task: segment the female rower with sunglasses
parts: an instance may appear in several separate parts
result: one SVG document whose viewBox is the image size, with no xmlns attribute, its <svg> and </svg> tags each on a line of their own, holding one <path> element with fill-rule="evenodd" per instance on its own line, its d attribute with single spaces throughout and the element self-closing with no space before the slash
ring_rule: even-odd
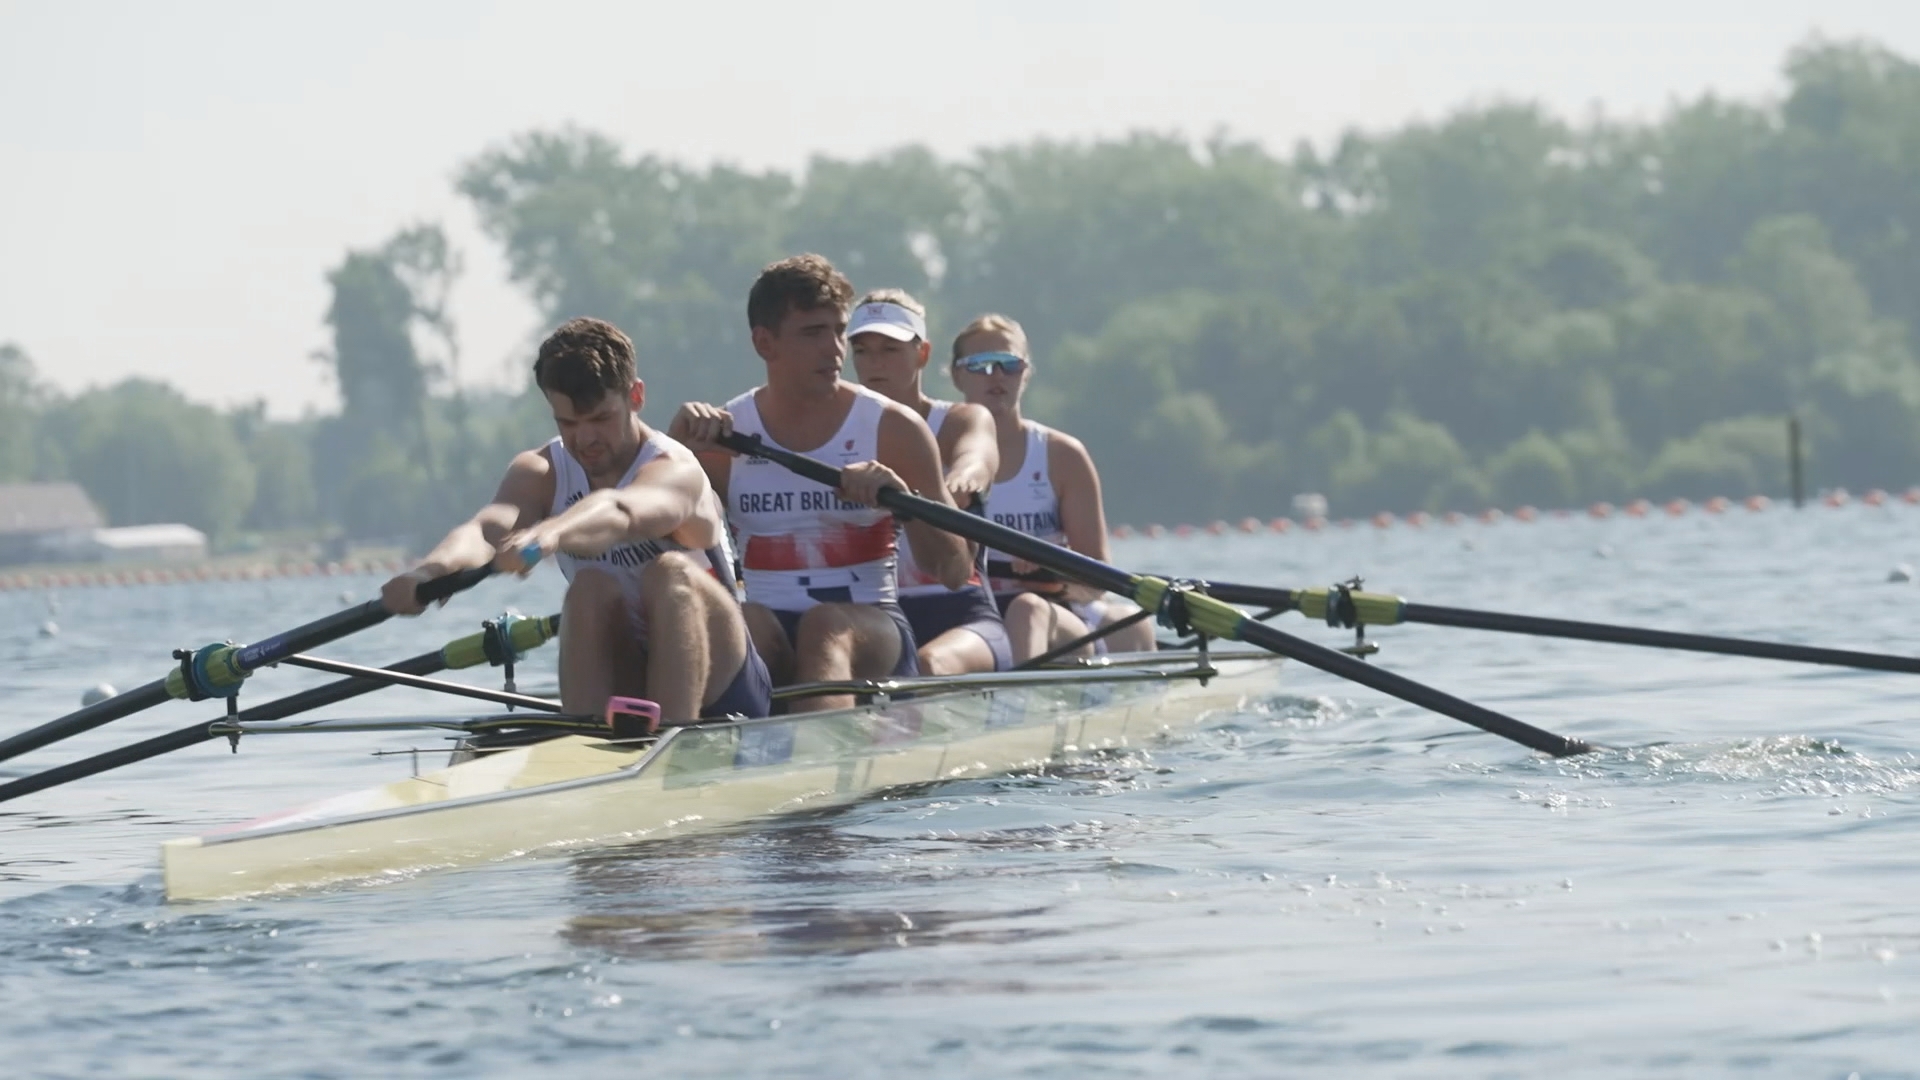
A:
<svg viewBox="0 0 1920 1080">
<path fill-rule="evenodd" d="M 1000 464 L 987 499 L 988 516 L 998 523 L 1103 561 L 1109 558 L 1101 486 L 1096 468 L 1084 445 L 1074 437 L 1022 417 L 1019 403 L 1033 371 L 1026 335 L 1018 323 L 1002 314 L 987 314 L 972 320 L 953 341 L 952 379 L 968 402 L 984 406 L 994 419 Z M 1099 588 L 1042 579 L 1031 564 L 989 551 L 990 584 L 1002 610 L 1016 663 L 1026 661 L 1138 609 L 1126 601 L 1106 598 Z M 1151 622 L 1139 622 L 1080 650 L 1080 655 L 1108 651 L 1150 651 L 1155 647 Z"/>
</svg>

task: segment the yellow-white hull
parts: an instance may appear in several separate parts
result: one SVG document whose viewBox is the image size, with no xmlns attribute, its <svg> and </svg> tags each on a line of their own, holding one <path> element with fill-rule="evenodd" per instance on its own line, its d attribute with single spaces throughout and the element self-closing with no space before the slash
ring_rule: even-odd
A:
<svg viewBox="0 0 1920 1080">
<path fill-rule="evenodd" d="M 1137 746 L 1273 689 L 1280 661 L 1269 658 L 1216 659 L 1217 674 L 1203 682 L 1187 674 L 1191 657 L 1171 656 L 1100 673 L 1075 671 L 1071 679 L 958 691 L 844 711 L 672 729 L 641 747 L 574 735 L 487 755 L 421 776 L 341 796 L 197 837 L 168 841 L 162 850 L 166 897 L 174 901 L 230 898 L 482 863 L 533 853 L 553 854 L 713 829 L 768 814 L 847 803 L 886 788 L 1005 773 L 1082 752 Z"/>
</svg>

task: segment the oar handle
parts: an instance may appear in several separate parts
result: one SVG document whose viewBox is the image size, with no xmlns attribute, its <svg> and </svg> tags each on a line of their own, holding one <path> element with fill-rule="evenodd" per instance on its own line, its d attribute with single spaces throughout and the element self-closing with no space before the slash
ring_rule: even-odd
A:
<svg viewBox="0 0 1920 1080">
<path fill-rule="evenodd" d="M 417 585 L 415 591 L 416 600 L 423 605 L 447 599 L 459 592 L 469 589 L 492 575 L 496 570 L 490 565 L 459 571 Z"/>
</svg>

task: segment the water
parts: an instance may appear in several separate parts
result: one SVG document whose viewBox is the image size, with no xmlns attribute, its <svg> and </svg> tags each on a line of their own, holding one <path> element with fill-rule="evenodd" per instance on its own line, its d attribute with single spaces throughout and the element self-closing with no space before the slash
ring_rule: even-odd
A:
<svg viewBox="0 0 1920 1080">
<path fill-rule="evenodd" d="M 1419 627 L 1380 629 L 1381 664 L 1538 725 L 1617 748 L 1561 763 L 1298 667 L 1273 697 L 1175 743 L 1032 775 L 968 782 L 735 832 L 562 860 L 526 861 L 268 902 L 167 906 L 158 899 L 159 841 L 405 772 L 406 760 L 367 752 L 436 744 L 432 736 L 333 736 L 212 744 L 0 807 L 0 1071 L 9 1076 L 626 1076 L 1350 1076 L 1920 1077 L 1920 679 Z M 1920 651 L 1920 590 L 1884 580 L 1893 564 L 1920 561 L 1920 510 L 1853 509 L 1124 542 L 1115 561 L 1169 572 L 1301 587 L 1363 572 L 1371 585 L 1423 601 L 1900 652 Z M 56 637 L 39 637 L 45 594 L 0 595 L 9 722 L 21 728 L 69 710 L 94 681 L 128 687 L 160 674 L 171 646 L 264 634 L 373 594 L 371 578 L 67 592 Z M 554 610 L 556 580 L 488 583 L 432 617 L 386 625 L 326 650 L 348 660 L 387 663 L 468 631 L 499 606 Z M 178 703 L 3 766 L 6 776 L 184 725 L 211 711 Z M 394 690 L 337 714 L 445 709 L 429 696 Z M 319 680 L 286 669 L 256 679 L 254 701 Z M 1341 636 L 1291 615 L 1278 625 L 1331 644 Z M 551 652 L 525 678 L 551 683 Z"/>
</svg>

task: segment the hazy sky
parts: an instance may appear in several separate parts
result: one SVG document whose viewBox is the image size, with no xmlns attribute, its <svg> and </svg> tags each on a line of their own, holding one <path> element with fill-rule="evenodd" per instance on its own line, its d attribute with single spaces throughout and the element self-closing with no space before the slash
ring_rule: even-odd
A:
<svg viewBox="0 0 1920 1080">
<path fill-rule="evenodd" d="M 25 346 L 48 378 L 69 390 L 137 374 L 168 379 L 195 397 L 230 404 L 264 397 L 277 415 L 336 400 L 313 350 L 324 347 L 325 274 L 350 246 L 371 246 L 415 220 L 445 223 L 465 252 L 469 271 L 455 299 L 470 383 L 520 379 L 537 316 L 450 187 L 458 164 L 512 133 L 570 123 L 607 132 L 630 148 L 691 160 L 796 167 L 812 154 L 857 155 L 912 141 L 949 153 L 1036 136 L 1093 136 L 1144 128 L 1202 135 L 1221 128 L 1283 150 L 1302 137 L 1323 141 L 1349 125 L 1379 129 L 1497 96 L 1536 99 L 1565 114 L 1655 115 L 1677 97 L 1775 94 L 1785 50 L 1811 33 L 1868 37 L 1920 57 L 1920 3 L 1891 0 L 1597 0 L 1557 5 L 1531 0 L 1213 3 L 1057 2 L 904 4 L 451 2 L 111 3 L 0 0 L 0 339 Z M 1604 14 L 1603 20 L 1545 17 L 1554 7 Z"/>
</svg>

